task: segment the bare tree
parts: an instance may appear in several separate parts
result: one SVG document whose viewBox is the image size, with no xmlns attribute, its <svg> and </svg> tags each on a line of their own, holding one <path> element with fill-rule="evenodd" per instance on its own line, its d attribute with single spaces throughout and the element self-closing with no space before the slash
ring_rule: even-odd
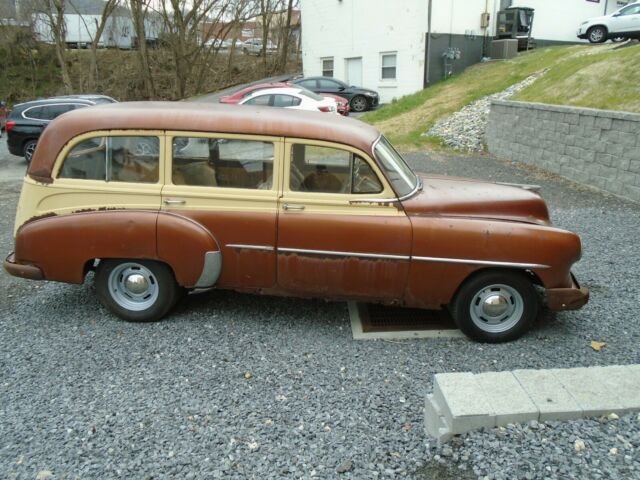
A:
<svg viewBox="0 0 640 480">
<path fill-rule="evenodd" d="M 291 36 L 291 29 L 292 13 L 294 5 L 294 0 L 288 0 L 288 3 L 286 13 L 286 22 L 284 26 L 281 31 L 282 32 L 280 46 L 280 56 L 279 63 L 278 67 L 279 73 L 285 73 L 288 58 L 290 38 Z"/>
<path fill-rule="evenodd" d="M 267 55 L 267 48 L 271 23 L 277 2 L 277 0 L 260 0 L 260 15 L 262 26 L 262 52 L 264 73 L 267 74 L 268 70 Z"/>
<path fill-rule="evenodd" d="M 194 69 L 196 73 L 196 83 L 202 84 L 204 72 L 202 69 L 208 64 L 207 59 L 212 56 L 216 56 L 221 45 L 205 48 L 205 41 L 202 32 L 204 21 L 213 19 L 213 24 L 220 24 L 231 3 L 230 0 L 163 0 L 160 12 L 164 20 L 165 28 L 165 38 L 171 51 L 173 62 L 176 98 L 182 99 L 186 96 L 190 79 L 194 78 Z"/>
<path fill-rule="evenodd" d="M 68 94 L 72 93 L 72 84 L 67 63 L 66 38 L 66 27 L 64 15 L 65 9 L 65 0 L 46 0 L 42 5 L 43 8 L 39 11 L 49 28 L 50 32 L 55 48 L 56 54 L 60 67 L 62 81 L 65 90 Z"/>
<path fill-rule="evenodd" d="M 80 11 L 76 8 L 72 0 L 68 0 L 71 8 L 78 12 L 83 22 L 88 35 L 91 39 L 90 48 L 90 67 L 88 87 L 91 90 L 95 89 L 99 78 L 97 55 L 97 51 L 103 34 L 109 19 L 119 4 L 120 0 L 104 0 L 102 12 L 100 17 L 100 21 L 94 18 L 94 25 L 88 25 Z M 95 31 L 92 29 L 95 25 Z"/>
<path fill-rule="evenodd" d="M 137 48 L 140 64 L 140 73 L 144 83 L 147 98 L 154 98 L 156 95 L 155 87 L 151 71 L 147 46 L 146 39 L 145 19 L 148 13 L 149 7 L 145 0 L 129 0 L 129 4 L 131 12 L 133 25 L 137 40 Z"/>
</svg>

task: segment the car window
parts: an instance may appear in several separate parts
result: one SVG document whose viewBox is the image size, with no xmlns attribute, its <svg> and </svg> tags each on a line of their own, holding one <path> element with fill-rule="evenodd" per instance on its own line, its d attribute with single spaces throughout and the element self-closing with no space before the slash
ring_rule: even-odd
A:
<svg viewBox="0 0 640 480">
<path fill-rule="evenodd" d="M 620 13 L 621 16 L 640 14 L 640 5 L 633 5 L 621 10 Z"/>
<path fill-rule="evenodd" d="M 159 164 L 159 138 L 151 136 L 116 136 L 112 137 L 96 137 L 80 142 L 72 148 L 65 159 L 58 178 L 66 178 L 141 183 L 154 183 L 158 182 Z"/>
<path fill-rule="evenodd" d="M 46 111 L 44 106 L 39 106 L 33 107 L 26 109 L 23 113 L 24 118 L 43 120 L 49 119 L 47 118 L 48 112 Z"/>
<path fill-rule="evenodd" d="M 308 90 L 300 90 L 300 94 L 316 101 L 321 101 L 325 98 L 313 92 Z"/>
<path fill-rule="evenodd" d="M 47 119 L 53 120 L 62 114 L 72 110 L 77 107 L 75 104 L 62 104 L 58 105 L 50 105 L 45 108 L 47 115 Z"/>
<path fill-rule="evenodd" d="M 368 162 L 349 151 L 330 147 L 297 144 L 292 146 L 289 185 L 290 190 L 295 191 L 326 193 L 367 194 L 378 193 L 383 190 L 382 184 Z"/>
<path fill-rule="evenodd" d="M 273 106 L 278 107 L 291 107 L 295 106 L 300 105 L 302 99 L 289 95 L 283 95 L 279 94 L 274 96 L 274 102 Z"/>
<path fill-rule="evenodd" d="M 174 184 L 207 187 L 239 188 L 250 189 L 271 189 L 273 184 L 273 172 L 274 144 L 270 142 L 249 140 L 191 137 L 174 137 L 172 152 L 172 180 Z"/>
<path fill-rule="evenodd" d="M 314 89 L 317 87 L 316 82 L 316 80 L 302 80 L 298 82 L 296 82 L 297 84 L 309 89 Z"/>
<path fill-rule="evenodd" d="M 270 106 L 272 96 L 270 95 L 261 95 L 256 97 L 255 97 L 246 101 L 245 104 L 248 105 L 266 106 Z"/>
<path fill-rule="evenodd" d="M 319 88 L 338 89 L 341 85 L 338 83 L 334 81 L 325 79 L 320 79 L 319 81 L 318 79 Z"/>
</svg>

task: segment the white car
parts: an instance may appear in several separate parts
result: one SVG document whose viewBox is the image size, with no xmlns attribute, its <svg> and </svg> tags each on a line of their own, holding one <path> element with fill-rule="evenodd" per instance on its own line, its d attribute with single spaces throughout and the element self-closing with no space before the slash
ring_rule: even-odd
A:
<svg viewBox="0 0 640 480">
<path fill-rule="evenodd" d="M 577 33 L 578 38 L 587 39 L 592 43 L 603 43 L 609 39 L 636 38 L 640 38 L 640 2 L 635 2 L 622 8 L 611 14 L 599 17 L 589 19 L 581 24 Z"/>
<path fill-rule="evenodd" d="M 263 44 L 262 39 L 258 38 L 253 38 L 245 41 L 242 46 L 243 52 L 247 54 L 257 55 L 258 56 L 262 54 L 263 48 Z M 276 52 L 276 47 L 269 39 L 266 48 L 266 53 L 269 54 Z"/>
<path fill-rule="evenodd" d="M 299 88 L 271 88 L 258 90 L 242 100 L 239 104 L 244 105 L 267 106 L 329 113 L 338 114 L 337 109 L 337 105 L 334 99 L 329 97 L 323 97 L 308 90 Z"/>
</svg>

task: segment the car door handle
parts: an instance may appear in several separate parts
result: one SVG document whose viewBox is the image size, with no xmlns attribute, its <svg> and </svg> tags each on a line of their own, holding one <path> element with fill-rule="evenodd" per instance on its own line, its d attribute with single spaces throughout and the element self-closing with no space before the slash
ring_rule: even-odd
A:
<svg viewBox="0 0 640 480">
<path fill-rule="evenodd" d="M 286 211 L 300 211 L 305 209 L 305 205 L 293 204 L 284 203 L 283 205 L 283 209 Z"/>
<path fill-rule="evenodd" d="M 186 201 L 185 200 L 177 199 L 164 199 L 163 202 L 166 205 L 182 205 L 186 203 Z"/>
</svg>

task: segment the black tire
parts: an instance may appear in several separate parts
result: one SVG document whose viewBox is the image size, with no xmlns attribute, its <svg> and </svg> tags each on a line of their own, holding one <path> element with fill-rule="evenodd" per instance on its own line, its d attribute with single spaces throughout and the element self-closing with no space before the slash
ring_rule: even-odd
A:
<svg viewBox="0 0 640 480">
<path fill-rule="evenodd" d="M 363 112 L 367 110 L 369 105 L 367 100 L 364 96 L 360 95 L 358 95 L 351 99 L 350 105 L 351 109 L 352 110 L 356 112 Z"/>
<path fill-rule="evenodd" d="M 502 271 L 486 271 L 473 276 L 464 283 L 451 304 L 451 312 L 457 325 L 468 337 L 479 342 L 496 343 L 505 342 L 517 339 L 529 330 L 537 316 L 540 306 L 540 299 L 534 287 L 528 278 L 520 272 Z"/>
<path fill-rule="evenodd" d="M 33 154 L 37 145 L 37 140 L 29 140 L 24 144 L 23 149 L 23 155 L 28 164 L 29 163 L 30 163 L 33 157 Z"/>
<path fill-rule="evenodd" d="M 623 36 L 616 36 L 611 39 L 613 43 L 620 43 L 624 42 L 628 40 L 628 38 Z"/>
<path fill-rule="evenodd" d="M 597 25 L 589 29 L 587 33 L 587 37 L 590 43 L 605 43 L 608 37 L 608 33 L 607 28 L 603 26 Z"/>
<path fill-rule="evenodd" d="M 146 260 L 108 259 L 100 262 L 96 271 L 95 278 L 96 291 L 102 304 L 115 314 L 126 321 L 139 322 L 151 322 L 160 320 L 176 303 L 180 297 L 180 289 L 175 280 L 172 270 L 165 264 L 159 262 Z M 144 289 L 137 293 L 136 288 Z"/>
</svg>

